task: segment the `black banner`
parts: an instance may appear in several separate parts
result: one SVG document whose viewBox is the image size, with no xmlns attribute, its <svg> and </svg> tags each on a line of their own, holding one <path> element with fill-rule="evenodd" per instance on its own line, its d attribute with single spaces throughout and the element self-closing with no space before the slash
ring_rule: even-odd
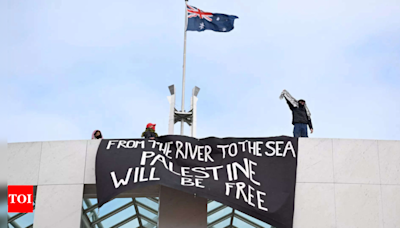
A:
<svg viewBox="0 0 400 228">
<path fill-rule="evenodd" d="M 266 138 L 213 138 L 197 139 L 184 136 L 171 135 L 160 137 L 155 140 L 133 139 L 102 140 L 98 149 L 96 160 L 96 174 L 98 203 L 100 207 L 108 201 L 127 190 L 156 184 L 163 185 L 222 203 L 279 228 L 292 228 L 294 207 L 298 144 L 297 138 L 283 136 Z"/>
</svg>

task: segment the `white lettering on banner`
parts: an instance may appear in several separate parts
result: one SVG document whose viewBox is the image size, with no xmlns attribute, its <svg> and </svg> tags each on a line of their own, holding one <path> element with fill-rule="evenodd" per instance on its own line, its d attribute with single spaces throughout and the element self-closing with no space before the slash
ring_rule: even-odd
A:
<svg viewBox="0 0 400 228">
<path fill-rule="evenodd" d="M 257 191 L 257 196 L 258 208 L 265 211 L 268 211 L 268 209 L 262 206 L 262 203 L 264 203 L 264 201 L 261 197 L 261 195 L 264 195 L 265 197 L 266 193 L 259 191 Z"/>
<path fill-rule="evenodd" d="M 146 164 L 146 159 L 155 156 L 155 152 L 149 151 L 143 151 L 142 153 L 141 162 L 140 160 L 140 165 L 142 166 Z"/>
<path fill-rule="evenodd" d="M 114 146 L 117 141 L 118 143 L 118 140 L 109 140 L 108 143 L 106 150 L 107 149 L 108 151 L 113 144 Z"/>
<path fill-rule="evenodd" d="M 176 175 L 180 176 L 181 174 L 174 171 L 173 167 L 173 163 L 171 162 L 169 162 L 168 170 Z"/>
<path fill-rule="evenodd" d="M 136 148 L 140 145 L 142 149 L 144 149 L 145 143 L 144 141 L 128 140 L 129 141 L 121 140 L 109 140 L 106 149 L 109 150 L 113 145 L 117 145 L 117 149 L 124 148 L 129 149 Z"/>
<path fill-rule="evenodd" d="M 200 188 L 204 188 L 206 187 L 201 185 L 202 179 L 194 179 L 194 182 L 193 179 L 189 178 L 182 177 L 181 180 L 181 185 L 184 186 L 194 186 Z"/>
<path fill-rule="evenodd" d="M 118 179 L 115 171 L 110 172 L 111 177 L 115 188 L 128 185 L 132 178 L 133 183 L 154 181 L 158 181 L 162 178 L 156 176 L 157 171 L 164 168 L 169 171 L 169 177 L 175 175 L 180 177 L 180 184 L 185 187 L 206 188 L 204 185 L 213 181 L 219 181 L 226 171 L 226 176 L 221 179 L 229 181 L 225 183 L 225 195 L 231 198 L 231 200 L 238 200 L 244 202 L 250 206 L 259 210 L 268 211 L 265 201 L 268 194 L 262 191 L 267 191 L 270 198 L 275 197 L 264 188 L 257 189 L 262 183 L 255 179 L 265 179 L 260 176 L 256 178 L 256 169 L 264 170 L 257 166 L 264 160 L 257 158 L 262 156 L 269 157 L 275 157 L 271 164 L 274 164 L 277 158 L 291 157 L 296 158 L 296 153 L 292 141 L 277 140 L 267 141 L 258 141 L 251 139 L 238 142 L 233 142 L 229 141 L 224 145 L 213 145 L 213 147 L 204 144 L 198 145 L 194 143 L 182 141 L 175 141 L 161 142 L 154 140 L 139 141 L 133 140 L 109 140 L 107 144 L 107 150 L 113 147 L 116 148 L 129 149 L 148 146 L 146 151 L 141 150 L 140 165 L 126 170 L 125 177 Z M 213 162 L 216 158 L 219 165 L 209 166 L 201 166 L 201 162 Z M 212 191 L 223 183 L 215 183 L 207 187 L 207 191 Z M 11 200 L 22 201 L 30 200 L 25 196 L 16 196 Z M 216 149 L 214 159 L 211 155 L 215 147 Z M 192 160 L 196 162 L 188 161 L 186 164 L 184 160 Z M 267 174 L 274 175 L 274 171 Z M 162 173 L 166 179 L 166 173 Z M 226 160 L 221 162 L 221 158 Z"/>
<path fill-rule="evenodd" d="M 169 159 L 173 159 L 172 158 L 169 154 L 172 152 L 170 148 L 170 147 L 173 142 L 168 142 L 165 146 L 165 147 L 163 151 L 163 152 L 167 158 L 168 157 Z"/>
<path fill-rule="evenodd" d="M 126 141 L 124 140 L 119 140 L 117 148 L 122 148 L 120 147 L 127 148 L 125 144 L 126 144 Z"/>
<path fill-rule="evenodd" d="M 181 170 L 179 170 L 180 173 L 174 171 L 174 163 L 170 161 L 168 161 L 168 165 L 166 159 L 161 153 L 157 155 L 153 152 L 149 151 L 143 151 L 140 163 L 141 167 L 147 164 L 148 159 L 152 159 L 150 163 L 150 166 L 154 166 L 157 162 L 161 162 L 167 170 L 168 170 L 176 175 L 181 176 L 188 175 L 190 170 L 191 171 L 195 173 L 199 173 L 207 176 L 207 178 L 211 175 L 207 173 L 206 174 L 201 170 L 199 170 L 199 167 L 195 168 L 189 168 L 181 167 Z M 223 166 L 217 166 L 215 167 L 204 167 L 203 170 L 206 171 L 211 170 L 213 175 L 214 180 L 218 180 L 218 170 L 223 168 Z M 190 175 L 191 177 L 194 175 Z"/>
<path fill-rule="evenodd" d="M 151 167 L 149 176 L 147 178 L 146 175 L 146 171 L 145 167 L 135 167 L 133 177 L 133 183 L 141 182 L 156 181 L 161 179 L 159 177 L 155 177 L 156 167 Z M 122 184 L 122 186 L 126 186 L 129 182 L 131 175 L 132 177 L 132 172 L 133 168 L 129 168 L 126 174 L 125 179 L 122 179 L 118 180 L 114 171 L 110 173 L 114 186 L 116 189 L 120 187 Z"/>
<path fill-rule="evenodd" d="M 132 148 L 136 148 L 137 146 L 137 142 L 132 140 L 129 140 L 128 142 L 127 140 L 126 147 L 131 149 Z"/>
<path fill-rule="evenodd" d="M 256 141 L 252 142 L 247 140 L 246 141 L 240 142 L 237 143 L 240 145 L 241 145 L 242 152 L 250 152 L 248 153 L 255 155 L 253 156 L 261 157 L 262 155 L 261 151 L 261 147 L 260 146 L 264 143 L 261 141 Z"/>
<path fill-rule="evenodd" d="M 203 162 L 207 162 L 209 161 L 214 162 L 214 160 L 211 156 L 212 150 L 211 146 L 208 145 L 204 146 L 195 145 L 194 149 L 190 142 L 185 142 L 185 145 L 181 142 L 180 141 L 176 141 L 176 147 L 175 158 L 177 159 L 180 157 L 185 160 L 189 157 L 193 160 L 201 161 Z M 182 152 L 183 146 L 185 146 L 185 148 Z"/>
<path fill-rule="evenodd" d="M 218 169 L 220 169 L 224 167 L 222 166 L 219 166 L 215 167 L 207 167 L 206 170 L 212 170 L 213 172 L 213 176 L 214 180 L 218 180 Z"/>
<path fill-rule="evenodd" d="M 145 147 L 145 141 L 141 141 L 137 143 L 140 144 L 142 149 L 146 148 Z"/>
<path fill-rule="evenodd" d="M 222 158 L 225 159 L 228 155 L 231 157 L 236 157 L 240 151 L 242 152 L 246 152 L 260 158 L 264 154 L 261 152 L 264 141 L 251 141 L 245 140 L 245 141 L 223 145 L 217 145 L 217 148 L 221 150 L 222 154 Z M 265 144 L 268 150 L 263 153 L 269 157 L 275 156 L 278 157 L 286 157 L 287 153 L 291 152 L 293 157 L 296 157 L 295 151 L 293 145 L 291 141 L 287 141 L 286 145 L 284 141 L 267 141 Z"/>
<path fill-rule="evenodd" d="M 223 159 L 226 157 L 226 153 L 225 149 L 229 147 L 229 145 L 217 145 L 217 148 L 222 149 Z"/>
<path fill-rule="evenodd" d="M 269 210 L 262 205 L 265 201 L 260 197 L 265 196 L 267 194 L 263 192 L 255 189 L 249 185 L 247 185 L 243 182 L 231 183 L 227 182 L 226 184 L 225 182 L 225 195 L 230 197 L 231 189 L 236 188 L 236 192 L 235 196 L 238 201 L 241 198 L 249 205 L 256 208 L 266 211 L 268 211 Z M 257 208 L 255 203 L 253 203 L 252 199 L 255 198 L 253 192 L 256 192 Z M 246 188 L 247 186 L 247 191 L 245 190 Z"/>
<path fill-rule="evenodd" d="M 252 198 L 254 198 L 254 194 L 253 196 L 252 193 L 255 189 L 250 185 L 248 185 L 248 204 L 253 207 L 255 207 L 255 204 L 252 203 Z"/>
<path fill-rule="evenodd" d="M 183 159 L 187 159 L 187 154 L 183 153 L 181 149 L 183 148 L 183 143 L 180 141 L 176 141 L 176 158 L 177 160 L 179 158 L 179 154 L 181 154 L 181 156 Z"/>
<path fill-rule="evenodd" d="M 156 155 L 150 164 L 151 166 L 155 166 L 153 165 L 158 161 L 159 161 L 163 164 L 166 169 L 168 169 L 167 163 L 166 162 L 165 157 L 160 154 L 159 154 L 157 155 Z"/>
<path fill-rule="evenodd" d="M 181 172 L 182 176 L 189 177 L 193 177 L 193 175 L 188 175 L 189 171 L 190 168 L 188 167 L 181 167 Z"/>
<path fill-rule="evenodd" d="M 140 170 L 139 182 L 147 182 L 148 180 L 148 178 L 145 178 L 144 175 L 145 167 L 141 167 Z"/>
<path fill-rule="evenodd" d="M 286 145 L 284 151 L 284 156 L 286 156 L 288 150 L 290 150 L 290 153 L 291 151 L 293 157 L 296 158 L 296 154 L 293 146 L 291 141 L 289 141 Z"/>
<path fill-rule="evenodd" d="M 148 140 L 151 144 L 152 142 L 152 146 L 150 146 L 154 149 L 156 145 L 156 141 L 154 140 Z"/>
<path fill-rule="evenodd" d="M 259 186 L 261 185 L 258 181 L 254 180 L 255 171 L 253 170 L 253 166 L 257 166 L 257 163 L 254 162 L 246 158 L 243 159 L 244 163 L 244 166 L 246 167 L 241 166 L 238 162 L 233 162 L 232 164 L 228 164 L 227 166 L 228 180 L 230 181 L 237 180 L 239 179 L 238 174 L 238 170 L 239 170 L 249 179 L 255 184 Z"/>
<path fill-rule="evenodd" d="M 285 146 L 283 153 L 281 152 L 282 146 L 284 143 L 283 141 L 268 141 L 266 144 L 267 150 L 268 148 L 271 152 L 266 151 L 265 154 L 266 156 L 270 157 L 274 156 L 281 157 L 286 157 L 288 151 L 290 151 L 291 152 L 293 157 L 296 158 L 296 156 L 295 151 L 291 142 L 289 140 Z"/>
<path fill-rule="evenodd" d="M 137 183 L 138 181 L 139 171 L 140 167 L 135 167 L 134 178 L 134 183 Z"/>
<path fill-rule="evenodd" d="M 209 161 L 214 162 L 214 160 L 211 156 L 212 150 L 211 146 L 207 145 L 205 147 L 205 162 Z"/>
<path fill-rule="evenodd" d="M 236 143 L 232 143 L 231 145 L 230 143 L 228 150 L 229 156 L 234 157 L 238 154 L 238 149 Z"/>
<path fill-rule="evenodd" d="M 125 179 L 120 179 L 118 182 L 117 179 L 116 175 L 114 171 L 112 173 L 111 171 L 111 175 L 114 185 L 114 186 L 116 189 L 120 187 L 120 185 L 124 185 L 124 186 L 128 184 L 129 180 L 130 177 L 132 172 L 132 168 L 129 168 L 126 176 Z"/>
<path fill-rule="evenodd" d="M 156 181 L 161 179 L 159 177 L 155 177 L 155 173 L 156 169 L 155 167 L 152 167 L 150 171 L 150 175 L 149 180 L 152 181 Z"/>
<path fill-rule="evenodd" d="M 204 171 L 206 170 L 205 167 L 195 167 L 191 169 L 193 170 L 191 171 L 196 172 L 204 175 L 203 176 L 199 176 L 197 175 L 194 177 L 198 178 L 201 178 L 206 179 L 210 177 L 210 174 Z"/>
</svg>

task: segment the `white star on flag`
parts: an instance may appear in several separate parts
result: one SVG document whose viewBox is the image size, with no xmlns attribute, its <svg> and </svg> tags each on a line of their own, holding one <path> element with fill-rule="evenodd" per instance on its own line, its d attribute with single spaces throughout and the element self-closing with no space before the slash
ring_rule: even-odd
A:
<svg viewBox="0 0 400 228">
<path fill-rule="evenodd" d="M 228 29 L 224 28 L 221 30 L 225 31 Z"/>
<path fill-rule="evenodd" d="M 220 19 L 218 16 L 216 20 L 219 21 Z"/>
<path fill-rule="evenodd" d="M 199 28 L 202 29 L 204 29 L 205 26 L 204 23 L 200 23 L 200 24 Z"/>
</svg>

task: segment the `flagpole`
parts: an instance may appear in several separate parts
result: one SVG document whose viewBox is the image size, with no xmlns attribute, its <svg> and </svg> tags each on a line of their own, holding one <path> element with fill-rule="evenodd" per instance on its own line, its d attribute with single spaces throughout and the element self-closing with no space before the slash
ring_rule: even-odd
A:
<svg viewBox="0 0 400 228">
<path fill-rule="evenodd" d="M 187 15 L 187 9 L 186 2 L 188 2 L 188 0 L 185 0 L 185 20 L 184 39 L 184 45 L 183 64 L 183 68 L 182 87 L 182 98 L 181 111 L 184 112 L 185 104 L 185 83 L 186 65 L 186 47 L 187 29 L 188 20 Z M 182 118 L 181 123 L 181 135 L 185 134 L 184 133 L 184 121 Z"/>
</svg>

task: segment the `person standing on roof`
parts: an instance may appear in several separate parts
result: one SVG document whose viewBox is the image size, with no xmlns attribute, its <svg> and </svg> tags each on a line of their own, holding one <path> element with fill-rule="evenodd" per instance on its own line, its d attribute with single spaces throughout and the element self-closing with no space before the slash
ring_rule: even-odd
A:
<svg viewBox="0 0 400 228">
<path fill-rule="evenodd" d="M 291 109 L 293 118 L 292 123 L 294 126 L 294 132 L 293 130 L 294 137 L 308 137 L 308 132 L 307 125 L 309 126 L 311 134 L 312 132 L 313 134 L 313 128 L 311 118 L 311 114 L 306 104 L 305 100 L 301 99 L 297 101 L 297 100 L 290 95 L 288 91 L 284 90 L 283 90 L 280 96 L 280 100 L 281 99 L 285 98 L 290 109 Z"/>
<path fill-rule="evenodd" d="M 155 131 L 155 128 L 156 124 L 148 123 L 146 127 L 146 130 L 142 133 L 141 137 L 144 137 L 146 139 L 154 139 L 159 136 L 158 135 Z"/>
<path fill-rule="evenodd" d="M 92 139 L 103 139 L 103 138 L 102 134 L 100 130 L 95 130 L 92 134 Z"/>
</svg>

